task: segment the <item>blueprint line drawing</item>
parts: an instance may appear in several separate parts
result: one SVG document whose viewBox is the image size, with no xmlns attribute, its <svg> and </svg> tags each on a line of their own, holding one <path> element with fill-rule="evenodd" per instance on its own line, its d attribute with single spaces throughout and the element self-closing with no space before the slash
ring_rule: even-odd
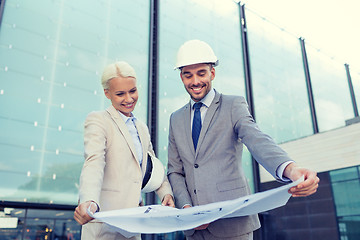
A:
<svg viewBox="0 0 360 240">
<path fill-rule="evenodd" d="M 232 200 L 212 203 L 184 209 L 179 209 L 166 206 L 156 205 L 151 205 L 133 208 L 92 213 L 88 212 L 96 221 L 100 221 L 110 225 L 117 231 L 127 237 L 131 237 L 140 233 L 164 233 L 192 229 L 204 224 L 209 223 L 222 218 L 228 218 L 245 216 L 255 214 L 277 208 L 285 205 L 291 196 L 288 189 L 299 184 L 300 182 L 304 181 L 304 176 L 296 181 L 286 185 L 266 191 L 257 193 Z"/>
</svg>

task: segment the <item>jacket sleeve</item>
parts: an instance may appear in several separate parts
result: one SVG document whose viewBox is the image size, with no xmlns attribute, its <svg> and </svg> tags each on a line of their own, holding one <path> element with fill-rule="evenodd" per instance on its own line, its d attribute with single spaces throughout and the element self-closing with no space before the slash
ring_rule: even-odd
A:
<svg viewBox="0 0 360 240">
<path fill-rule="evenodd" d="M 85 160 L 80 177 L 79 198 L 79 204 L 90 200 L 94 201 L 99 204 L 100 200 L 100 196 L 104 175 L 105 159 L 106 137 L 106 132 L 104 126 L 104 121 L 101 115 L 94 112 L 89 114 L 85 121 L 84 130 L 84 154 Z"/>
<path fill-rule="evenodd" d="M 289 161 L 293 161 L 281 147 L 277 145 L 273 139 L 269 136 L 261 131 L 260 130 L 248 110 L 248 105 L 243 97 L 238 97 L 233 101 L 232 112 L 232 120 L 235 124 L 235 130 L 237 133 L 238 137 L 247 147 L 250 152 L 257 162 L 263 166 L 273 177 L 279 181 L 283 181 L 277 176 L 276 172 L 279 166 L 283 163 Z"/>
<path fill-rule="evenodd" d="M 188 204 L 193 206 L 192 201 L 186 185 L 184 169 L 183 164 L 178 152 L 175 140 L 174 141 L 172 122 L 172 117 L 170 117 L 169 137 L 168 156 L 168 171 L 167 176 L 168 174 L 169 181 L 173 190 L 175 198 L 175 206 L 178 208 L 184 208 L 182 207 Z"/>
</svg>

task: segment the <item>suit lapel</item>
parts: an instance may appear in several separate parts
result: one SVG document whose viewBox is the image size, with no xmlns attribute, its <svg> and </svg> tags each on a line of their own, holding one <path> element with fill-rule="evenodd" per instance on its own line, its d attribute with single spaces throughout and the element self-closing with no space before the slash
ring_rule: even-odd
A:
<svg viewBox="0 0 360 240">
<path fill-rule="evenodd" d="M 198 150 L 201 148 L 201 145 L 208 129 L 211 122 L 214 116 L 217 109 L 218 109 L 220 100 L 221 94 L 215 92 L 215 96 L 206 113 L 205 118 L 202 125 L 201 131 L 199 137 L 196 154 L 197 157 Z"/>
<path fill-rule="evenodd" d="M 183 114 L 182 114 L 184 118 L 183 117 L 184 129 L 186 137 L 185 141 L 186 141 L 189 147 L 195 156 L 195 152 L 192 138 L 191 125 L 191 104 L 190 102 L 186 105 L 185 105 Z"/>
<path fill-rule="evenodd" d="M 133 155 L 134 159 L 138 162 L 139 162 L 138 159 L 136 152 L 135 146 L 133 142 L 133 140 L 125 123 L 121 117 L 119 113 L 112 105 L 106 109 L 109 113 L 114 121 L 117 125 L 120 131 L 124 137 Z"/>
<path fill-rule="evenodd" d="M 142 147 L 143 158 L 141 167 L 142 169 L 143 175 L 146 169 L 147 162 L 147 158 L 148 146 L 146 146 L 145 141 L 146 143 L 145 138 L 147 134 L 148 133 L 144 131 L 146 130 L 142 128 L 138 121 L 137 119 L 135 122 L 135 123 L 139 136 L 141 145 Z"/>
</svg>

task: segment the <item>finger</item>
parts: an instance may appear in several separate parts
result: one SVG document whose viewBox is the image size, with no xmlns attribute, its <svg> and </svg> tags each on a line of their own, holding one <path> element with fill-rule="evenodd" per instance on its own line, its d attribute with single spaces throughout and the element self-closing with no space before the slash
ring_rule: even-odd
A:
<svg viewBox="0 0 360 240">
<path fill-rule="evenodd" d="M 74 214 L 74 219 L 78 221 L 77 222 L 81 224 L 82 225 L 92 220 L 93 218 L 88 215 L 86 211 L 87 210 L 79 210 L 80 208 L 76 210 Z"/>
<path fill-rule="evenodd" d="M 166 195 L 163 200 L 162 203 L 163 206 L 167 206 L 174 207 L 174 202 L 172 196 L 168 195 Z"/>
<path fill-rule="evenodd" d="M 195 230 L 203 230 L 207 228 L 209 224 L 203 224 L 203 225 L 196 227 Z"/>
<path fill-rule="evenodd" d="M 319 183 L 320 179 L 316 176 L 316 173 L 312 174 L 311 176 L 307 176 L 307 177 L 305 181 L 300 183 L 295 187 L 299 189 L 303 188 L 306 189 L 304 188 L 309 188 Z"/>
<path fill-rule="evenodd" d="M 304 189 L 298 190 L 300 189 L 295 189 L 295 190 L 291 192 L 289 191 L 290 195 L 291 193 L 293 197 L 303 197 L 308 196 L 315 193 L 317 190 L 318 189 L 318 185 L 316 185 L 312 187 L 305 190 Z"/>
<path fill-rule="evenodd" d="M 168 196 L 165 196 L 162 202 L 163 207 L 164 206 L 167 206 L 168 204 L 168 200 L 169 202 Z"/>
<path fill-rule="evenodd" d="M 86 222 L 77 214 L 74 214 L 74 219 L 81 225 L 82 225 Z"/>
<path fill-rule="evenodd" d="M 303 187 L 296 186 L 289 189 L 289 192 L 292 193 L 299 192 L 297 193 L 305 192 L 315 189 L 319 188 L 318 187 L 318 183 L 314 182 L 313 184 L 309 185 L 305 186 L 307 187 L 301 186 Z"/>
</svg>

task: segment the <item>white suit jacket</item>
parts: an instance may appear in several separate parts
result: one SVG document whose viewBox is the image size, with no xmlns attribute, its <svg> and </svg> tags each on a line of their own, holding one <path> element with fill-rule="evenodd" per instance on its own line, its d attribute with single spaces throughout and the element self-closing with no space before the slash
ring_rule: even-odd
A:
<svg viewBox="0 0 360 240">
<path fill-rule="evenodd" d="M 152 146 L 148 129 L 146 125 L 137 119 L 135 123 L 141 142 L 144 160 L 140 166 L 132 138 L 125 123 L 116 109 L 112 105 L 104 111 L 92 112 L 87 116 L 85 123 L 84 136 L 85 161 L 80 177 L 79 204 L 91 200 L 97 202 L 100 208 L 100 211 L 104 211 L 135 207 L 139 206 L 139 202 L 143 177 L 146 168 L 147 151 L 153 152 Z M 90 229 L 91 224 L 97 221 L 93 221 L 83 226 L 83 235 L 87 235 L 86 231 L 92 231 L 92 235 L 93 239 L 109 239 L 103 236 L 99 231 L 106 231 L 97 225 L 98 230 Z M 172 194 L 171 187 L 166 177 L 164 182 L 156 192 L 161 201 L 166 194 Z M 89 236 L 85 239 L 91 239 Z"/>
</svg>

